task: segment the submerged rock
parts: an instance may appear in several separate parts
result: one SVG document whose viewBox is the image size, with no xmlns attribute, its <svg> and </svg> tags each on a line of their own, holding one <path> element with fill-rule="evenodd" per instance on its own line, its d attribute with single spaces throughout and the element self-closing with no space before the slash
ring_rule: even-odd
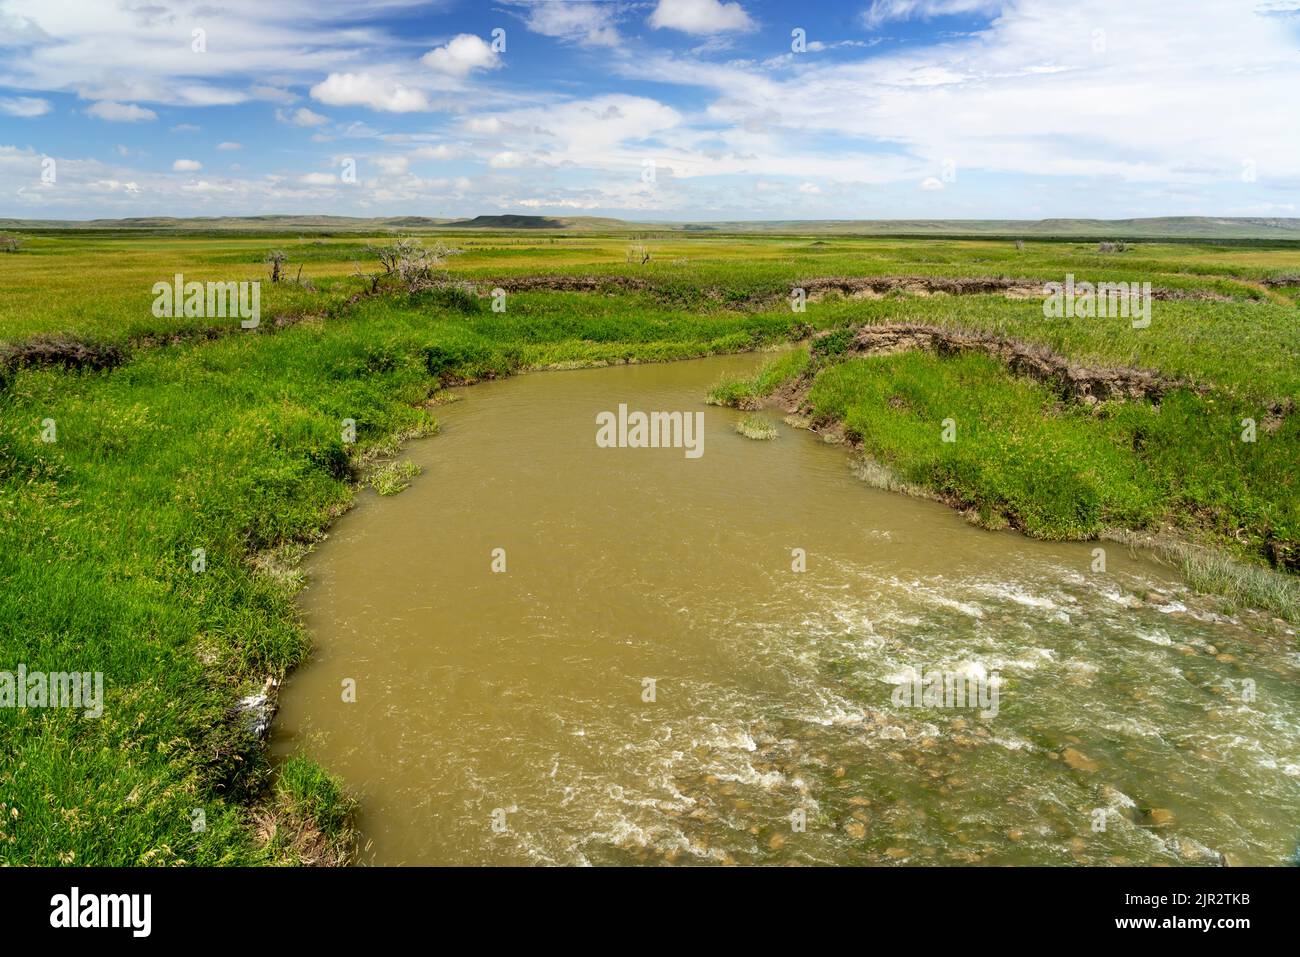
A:
<svg viewBox="0 0 1300 957">
<path fill-rule="evenodd" d="M 1100 770 L 1100 765 L 1095 761 L 1073 747 L 1067 747 L 1061 753 L 1061 757 L 1071 768 L 1091 773 Z"/>
<path fill-rule="evenodd" d="M 1164 808 L 1153 808 L 1148 811 L 1146 817 L 1150 824 L 1156 827 L 1165 827 L 1175 822 L 1175 815 L 1171 810 Z"/>
</svg>

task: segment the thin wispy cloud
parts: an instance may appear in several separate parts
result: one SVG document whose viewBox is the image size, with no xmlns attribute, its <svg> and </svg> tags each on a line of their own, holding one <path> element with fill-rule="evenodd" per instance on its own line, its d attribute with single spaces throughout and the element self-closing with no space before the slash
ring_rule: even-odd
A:
<svg viewBox="0 0 1300 957">
<path fill-rule="evenodd" d="M 618 46 L 622 41 L 617 24 L 619 18 L 625 11 L 626 5 L 613 2 L 591 2 L 587 0 L 508 0 L 530 31 L 542 35 L 580 44 L 596 46 Z"/>
<path fill-rule="evenodd" d="M 992 15 L 997 13 L 1003 4 L 999 0 L 873 0 L 861 16 L 867 27 L 876 27 L 888 22 L 912 19 L 931 20 L 938 17 L 978 14 Z"/>
<path fill-rule="evenodd" d="M 11 116 L 28 118 L 42 116 L 51 111 L 52 107 L 48 100 L 37 97 L 20 96 L 0 98 L 0 111 Z"/>
<path fill-rule="evenodd" d="M 89 116 L 112 122 L 138 122 L 151 121 L 157 119 L 157 115 L 153 110 L 128 103 L 119 103 L 108 100 L 102 100 L 92 104 L 86 111 Z"/>
</svg>

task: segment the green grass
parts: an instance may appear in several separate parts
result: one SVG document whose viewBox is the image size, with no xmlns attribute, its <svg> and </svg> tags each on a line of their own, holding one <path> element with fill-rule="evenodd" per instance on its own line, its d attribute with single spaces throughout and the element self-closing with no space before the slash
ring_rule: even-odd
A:
<svg viewBox="0 0 1300 957">
<path fill-rule="evenodd" d="M 271 807 L 258 824 L 269 836 L 268 845 L 275 856 L 297 862 L 326 865 L 347 863 L 353 856 L 356 839 L 353 823 L 357 810 L 357 802 L 344 788 L 341 780 L 306 758 L 296 756 L 288 759 L 279 767 Z"/>
<path fill-rule="evenodd" d="M 947 361 L 916 352 L 903 355 L 846 361 L 825 371 L 816 380 L 809 397 L 817 417 L 842 422 L 848 434 L 910 482 L 928 488 L 975 508 L 993 524 L 1014 520 L 1032 535 L 1053 538 L 1088 538 L 1111 523 L 1146 525 L 1157 515 L 1157 505 L 1138 465 L 1101 429 L 1089 428 L 1082 412 L 1054 408 L 1056 399 L 1041 385 L 1009 376 L 995 359 L 973 355 Z M 944 441 L 945 425 L 950 427 L 953 441 Z"/>
<path fill-rule="evenodd" d="M 505 313 L 459 289 L 354 300 L 363 284 L 350 276 L 368 238 L 32 236 L 20 252 L 0 257 L 0 338 L 13 346 L 49 333 L 123 347 L 125 362 L 103 373 L 24 367 L 0 369 L 0 667 L 104 672 L 105 714 L 94 720 L 69 711 L 0 709 L 0 864 L 257 864 L 332 859 L 346 840 L 348 800 L 318 767 L 294 759 L 276 773 L 232 705 L 300 662 L 310 649 L 293 601 L 300 579 L 280 558 L 300 554 L 350 502 L 364 463 L 395 456 L 400 438 L 433 434 L 439 387 L 537 368 L 676 359 L 770 347 L 823 330 L 812 400 L 820 416 L 840 420 L 900 476 L 1044 537 L 1089 537 L 1115 525 L 1140 529 L 1171 523 L 1259 563 L 1265 547 L 1300 541 L 1296 415 L 1283 415 L 1252 444 L 1239 442 L 1240 418 L 1270 421 L 1270 405 L 1300 396 L 1300 332 L 1293 289 L 1265 293 L 1257 281 L 1296 267 L 1290 247 L 1144 243 L 1119 256 L 1098 255 L 1095 243 L 864 239 L 844 237 L 652 237 L 646 266 L 625 263 L 626 236 L 544 237 L 465 232 L 441 237 L 462 251 L 447 263 L 455 278 L 484 279 L 535 273 L 633 275 L 650 283 L 640 293 L 510 293 Z M 1154 405 L 1062 406 L 1044 387 L 1012 377 L 989 359 L 907 355 L 833 363 L 854 323 L 899 321 L 979 328 L 1049 345 L 1082 362 L 1138 364 L 1206 386 L 1206 395 L 1180 390 Z M 1231 302 L 1156 302 L 1149 330 L 1094 320 L 1046 321 L 1037 302 L 993 296 L 822 300 L 796 315 L 784 301 L 794 281 L 817 275 L 1005 275 L 1059 280 L 1068 270 L 1081 279 L 1147 278 L 1161 287 L 1218 290 Z M 266 250 L 281 247 L 318 289 L 263 285 L 263 328 L 244 333 L 235 319 L 158 319 L 150 312 L 152 284 L 181 271 L 188 280 L 264 279 Z M 743 407 L 814 368 L 805 348 L 779 355 L 751 380 L 720 384 L 713 400 Z M 943 418 L 956 420 L 957 442 L 940 442 Z M 408 479 L 399 465 L 379 483 L 393 489 Z M 1226 581 L 1226 573 L 1194 566 L 1190 577 Z M 40 441 L 44 419 L 56 423 L 57 442 Z M 185 336 L 215 326 L 225 334 L 212 340 Z M 206 553 L 205 571 L 192 570 L 196 548 Z"/>
<path fill-rule="evenodd" d="M 817 418 L 842 422 L 848 434 L 909 483 L 934 491 L 976 511 L 990 524 L 1012 523 L 1034 536 L 1057 539 L 1092 538 L 1111 527 L 1144 529 L 1168 523 L 1208 532 L 1261 553 L 1269 541 L 1292 545 L 1300 540 L 1300 498 L 1294 454 L 1300 443 L 1300 421 L 1289 415 L 1275 431 L 1258 430 L 1255 443 L 1241 441 L 1240 419 L 1260 411 L 1249 402 L 1176 390 L 1158 406 L 1148 402 L 1105 404 L 1095 409 L 1062 401 L 1045 385 L 1012 376 L 995 360 L 979 354 L 945 358 L 919 353 L 851 359 L 825 369 L 814 381 L 809 398 Z M 950 424 L 953 441 L 944 441 L 945 426 Z"/>
<path fill-rule="evenodd" d="M 1040 343 L 1084 365 L 1140 367 L 1157 371 L 1166 376 L 1267 403 L 1291 397 L 1300 399 L 1300 314 L 1295 307 L 1274 303 L 1153 301 L 1151 327 L 1134 330 L 1127 319 L 1046 319 L 1038 300 L 1008 300 L 1000 296 L 979 295 L 958 297 L 904 298 L 892 300 L 829 300 L 809 305 L 806 317 L 820 329 L 853 324 L 922 323 L 958 330 L 979 330 L 1022 341 Z"/>
<path fill-rule="evenodd" d="M 1198 550 L 1181 550 L 1176 556 L 1177 562 L 1190 586 L 1198 592 L 1221 595 L 1239 607 L 1265 609 L 1291 622 L 1300 622 L 1300 586 L 1293 577 L 1280 574 L 1270 569 L 1242 563 L 1220 553 Z"/>
<path fill-rule="evenodd" d="M 458 250 L 446 263 L 456 278 L 485 279 L 534 274 L 631 276 L 649 282 L 656 302 L 712 312 L 771 296 L 788 316 L 784 300 L 799 279 L 833 275 L 1007 276 L 1041 280 L 1062 279 L 1068 271 L 1081 280 L 1148 279 L 1158 287 L 1209 290 L 1232 296 L 1241 304 L 1295 305 L 1300 287 L 1267 292 L 1255 284 L 1264 278 L 1296 271 L 1296 247 L 1140 243 L 1124 254 L 1099 254 L 1094 243 L 1027 242 L 1021 251 L 1008 241 L 972 240 L 763 237 L 685 237 L 678 234 L 646 241 L 655 257 L 644 266 L 625 262 L 626 237 L 544 237 L 452 232 L 428 235 Z M 363 249 L 378 237 L 314 238 L 32 235 L 19 253 L 0 257 L 0 340 L 19 340 L 43 331 L 118 340 L 221 322 L 213 320 L 156 319 L 151 315 L 152 285 L 182 271 L 187 281 L 267 279 L 266 253 L 275 247 L 288 255 L 287 274 L 294 277 L 299 269 L 320 288 L 316 294 L 290 284 L 263 285 L 263 311 L 266 316 L 327 313 L 358 286 L 350 277 L 357 264 L 373 269 Z M 1161 338 L 1159 315 L 1169 303 L 1157 303 L 1151 339 Z M 1235 353 L 1264 352 L 1247 341 Z M 1171 319 L 1162 334 L 1174 334 L 1181 319 Z M 1266 319 L 1240 331 L 1258 331 L 1272 324 Z M 1027 316 L 1038 304 L 1020 303 Z M 873 303 L 855 301 L 848 306 L 869 308 Z M 981 297 L 999 307 L 1002 297 Z"/>
<path fill-rule="evenodd" d="M 781 385 L 799 377 L 808 369 L 810 362 L 809 351 L 802 349 L 796 349 L 766 363 L 754 377 L 728 379 L 712 389 L 708 398 L 711 404 L 744 408 L 751 407 L 755 402 L 768 395 Z"/>
<path fill-rule="evenodd" d="M 4 401 L 0 547 L 0 603 L 4 659 L 33 669 L 103 671 L 106 714 L 97 721 L 67 715 L 5 709 L 0 715 L 6 747 L 0 755 L 0 781 L 21 807 L 0 860 L 49 863 L 70 852 L 83 864 L 252 863 L 266 859 L 243 827 L 242 804 L 265 790 L 269 767 L 229 712 L 234 700 L 301 661 L 308 643 L 296 619 L 291 586 L 260 572 L 250 559 L 270 548 L 316 536 L 347 503 L 354 455 L 392 434 L 427 429 L 428 414 L 418 405 L 430 391 L 411 330 L 400 361 L 383 372 L 369 371 L 376 342 L 400 348 L 399 330 L 374 324 L 231 338 L 211 344 L 151 351 L 113 374 L 79 375 L 46 370 L 22 372 Z M 58 442 L 40 443 L 39 423 L 48 417 L 57 423 Z M 193 833 L 189 816 L 195 807 L 205 810 L 207 830 Z M 344 418 L 357 422 L 357 446 L 343 442 Z M 191 555 L 206 551 L 206 570 L 194 574 Z"/>
</svg>

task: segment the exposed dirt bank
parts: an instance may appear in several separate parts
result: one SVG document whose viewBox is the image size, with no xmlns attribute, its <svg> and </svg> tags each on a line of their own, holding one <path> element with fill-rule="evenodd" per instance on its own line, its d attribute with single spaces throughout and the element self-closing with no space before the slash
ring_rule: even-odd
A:
<svg viewBox="0 0 1300 957">
<path fill-rule="evenodd" d="M 987 333 L 951 330 L 925 324 L 887 324 L 860 326 L 848 347 L 848 353 L 858 355 L 884 355 L 920 349 L 946 355 L 979 352 L 998 359 L 1013 373 L 1027 376 L 1050 386 L 1064 397 L 1087 404 L 1110 400 L 1145 399 L 1158 402 L 1165 393 L 1174 388 L 1185 388 L 1209 391 L 1182 380 L 1170 379 L 1148 370 L 1124 367 L 1091 367 L 1078 364 L 1045 346 L 1019 342 Z M 824 332 L 813 340 L 825 338 Z"/>
<path fill-rule="evenodd" d="M 1011 298 L 1033 299 L 1043 297 L 1044 280 L 1005 277 L 870 276 L 860 277 L 809 277 L 792 283 L 789 290 L 802 288 L 809 300 L 815 301 L 834 293 L 857 298 L 880 298 L 893 292 L 919 296 L 1001 294 Z M 555 291 L 570 292 L 671 291 L 671 286 L 640 277 L 619 275 L 527 275 L 469 281 L 479 288 L 500 288 L 508 292 Z M 781 300 L 791 293 L 763 292 L 740 298 L 730 297 L 725 287 L 711 286 L 699 290 L 708 298 L 740 304 L 759 305 Z M 1152 299 L 1165 301 L 1184 300 L 1231 301 L 1232 297 L 1211 291 L 1152 288 Z"/>
<path fill-rule="evenodd" d="M 127 350 L 118 345 L 43 334 L 18 344 L 0 346 L 0 370 L 11 370 L 31 366 L 57 366 L 74 371 L 88 370 L 97 371 L 114 368 L 127 359 Z"/>
</svg>

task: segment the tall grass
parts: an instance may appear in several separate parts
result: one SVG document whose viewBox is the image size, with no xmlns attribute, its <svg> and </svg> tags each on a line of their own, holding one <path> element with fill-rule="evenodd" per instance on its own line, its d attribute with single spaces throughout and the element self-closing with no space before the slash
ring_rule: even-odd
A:
<svg viewBox="0 0 1300 957">
<path fill-rule="evenodd" d="M 1239 607 L 1263 609 L 1291 622 L 1300 622 L 1300 584 L 1292 577 L 1264 567 L 1246 564 L 1222 553 L 1198 549 L 1179 549 L 1175 555 L 1177 562 L 1190 586 L 1196 591 L 1223 596 Z"/>
<path fill-rule="evenodd" d="M 1288 416 L 1275 431 L 1258 431 L 1254 442 L 1243 442 L 1240 422 L 1254 407 L 1248 402 L 1176 390 L 1159 404 L 1132 402 L 1092 409 L 1063 402 L 1044 385 L 1012 376 L 995 360 L 980 354 L 946 358 L 920 353 L 853 359 L 824 370 L 814 382 L 809 398 L 817 417 L 842 422 L 850 436 L 904 480 L 978 510 L 992 524 L 1007 522 L 1042 538 L 1091 538 L 1112 527 L 1143 529 L 1172 524 L 1258 556 L 1269 542 L 1293 543 L 1300 539 L 1300 499 L 1294 451 L 1300 446 L 1300 421 Z"/>
</svg>

